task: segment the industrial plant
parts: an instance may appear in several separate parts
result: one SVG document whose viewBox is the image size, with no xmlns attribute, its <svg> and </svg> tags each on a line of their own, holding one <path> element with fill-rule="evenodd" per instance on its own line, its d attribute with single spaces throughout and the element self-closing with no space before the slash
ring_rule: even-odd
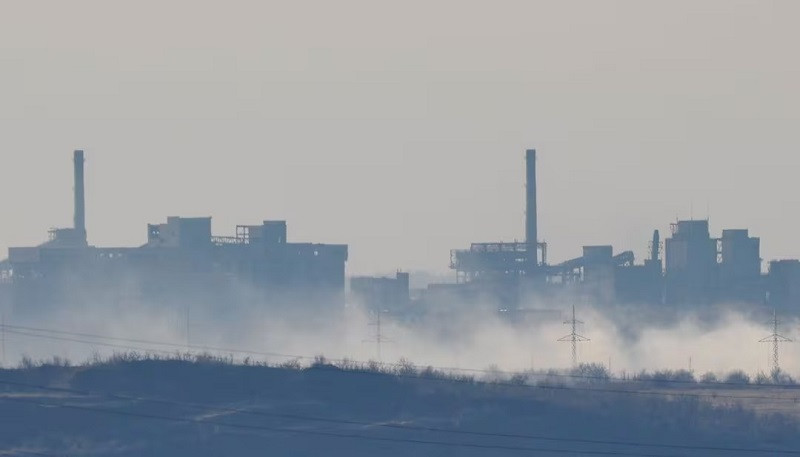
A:
<svg viewBox="0 0 800 457">
<path fill-rule="evenodd" d="M 239 225 L 232 236 L 213 235 L 211 217 L 168 217 L 165 223 L 147 224 L 147 242 L 140 247 L 92 247 L 87 238 L 84 175 L 84 151 L 74 151 L 74 227 L 51 230 L 48 241 L 36 247 L 9 247 L 7 259 L 0 262 L 0 299 L 15 312 L 86 302 L 178 304 L 188 302 L 213 306 L 234 306 L 238 304 L 307 306 L 335 310 L 351 303 L 399 315 L 456 306 L 462 311 L 478 305 L 505 312 L 521 312 L 533 308 L 556 308 L 567 297 L 602 306 L 615 303 L 672 306 L 699 306 L 716 303 L 766 305 L 791 312 L 800 297 L 800 259 L 771 261 L 763 272 L 759 241 L 745 229 L 725 229 L 719 238 L 712 236 L 708 220 L 684 220 L 675 222 L 663 243 L 658 230 L 653 231 L 649 255 L 639 264 L 632 251 L 615 252 L 613 246 L 584 246 L 581 257 L 553 263 L 538 232 L 536 150 L 528 150 L 525 157 L 526 197 L 524 242 L 476 242 L 467 248 L 453 250 L 448 263 L 456 278 L 452 283 L 430 284 L 423 289 L 411 291 L 409 273 L 399 272 L 396 277 L 353 277 L 346 288 L 347 245 L 288 242 L 287 221 L 265 221 L 260 225 Z"/>
<path fill-rule="evenodd" d="M 450 266 L 458 279 L 453 284 L 432 284 L 418 294 L 417 304 L 427 308 L 444 303 L 457 303 L 463 306 L 490 304 L 505 312 L 524 312 L 532 306 L 540 309 L 557 308 L 577 299 L 594 305 L 629 304 L 678 306 L 700 306 L 718 303 L 761 305 L 793 312 L 800 297 L 800 260 L 792 259 L 770 261 L 766 272 L 762 272 L 759 238 L 752 237 L 747 229 L 724 229 L 720 238 L 712 237 L 708 220 L 680 220 L 672 224 L 670 236 L 663 241 L 658 230 L 653 231 L 648 257 L 638 264 L 632 251 L 615 252 L 612 245 L 584 246 L 582 257 L 552 263 L 547 255 L 548 247 L 538 233 L 536 150 L 527 150 L 526 155 L 525 242 L 477 242 L 466 248 L 451 251 Z M 397 278 L 352 278 L 352 290 L 369 306 L 394 310 L 409 302 L 408 278 L 399 273 Z"/>
<path fill-rule="evenodd" d="M 245 302 L 277 305 L 293 303 L 331 307 L 344 306 L 345 268 L 349 246 L 288 242 L 287 221 L 265 221 L 260 225 L 239 225 L 233 236 L 216 236 L 212 234 L 210 217 L 193 218 L 169 217 L 165 223 L 147 225 L 147 243 L 138 247 L 101 248 L 89 245 L 85 220 L 84 177 L 84 151 L 74 151 L 74 227 L 50 230 L 50 240 L 36 247 L 10 247 L 7 259 L 0 263 L 0 289 L 15 312 L 90 301 L 94 303 L 129 303 L 146 302 L 166 305 L 181 303 L 216 306 L 229 306 Z"/>
</svg>

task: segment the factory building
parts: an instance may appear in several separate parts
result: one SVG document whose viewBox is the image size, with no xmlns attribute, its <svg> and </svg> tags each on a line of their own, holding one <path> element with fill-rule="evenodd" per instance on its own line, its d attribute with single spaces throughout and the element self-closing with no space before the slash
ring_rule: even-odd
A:
<svg viewBox="0 0 800 457">
<path fill-rule="evenodd" d="M 454 307 L 461 312 L 476 306 L 521 315 L 532 308 L 578 300 L 599 305 L 626 304 L 693 306 L 716 303 L 769 305 L 800 313 L 800 260 L 771 261 L 768 271 L 763 274 L 759 240 L 746 229 L 725 229 L 719 238 L 712 237 L 708 220 L 680 220 L 671 225 L 671 233 L 662 246 L 659 230 L 654 231 L 647 259 L 638 264 L 632 251 L 615 252 L 613 245 L 584 246 L 582 256 L 553 264 L 548 259 L 547 244 L 541 241 L 538 229 L 536 150 L 525 153 L 525 241 L 472 243 L 469 248 L 450 251 L 450 266 L 457 280 L 452 284 L 431 284 L 418 298 L 410 299 L 408 274 L 400 273 L 394 278 L 366 277 L 351 278 L 350 287 L 353 301 L 369 308 L 401 313 L 412 305 L 415 310 Z M 0 262 L 0 303 L 12 303 L 16 311 L 90 301 L 119 304 L 144 302 L 168 305 L 187 302 L 228 307 L 240 303 L 317 307 L 336 310 L 345 304 L 345 270 L 349 246 L 290 242 L 286 221 L 265 221 L 258 225 L 239 225 L 232 236 L 215 236 L 210 217 L 169 217 L 165 222 L 147 225 L 146 244 L 136 247 L 102 248 L 90 245 L 87 240 L 83 151 L 74 152 L 74 227 L 50 230 L 50 240 L 36 247 L 9 247 L 8 258 Z"/>
<path fill-rule="evenodd" d="M 745 303 L 763 303 L 767 290 L 766 281 L 761 275 L 760 238 L 750 237 L 748 229 L 724 229 L 721 238 L 711 238 L 708 220 L 679 221 L 672 225 L 673 236 L 666 240 L 666 297 L 668 303 L 679 304 L 698 304 L 716 302 Z"/>
<path fill-rule="evenodd" d="M 395 277 L 372 277 L 362 276 L 350 278 L 350 293 L 355 303 L 359 304 L 369 310 L 382 312 L 397 313 L 406 312 L 410 301 L 410 274 L 405 272 L 397 272 Z"/>
<path fill-rule="evenodd" d="M 545 279 L 543 274 L 547 261 L 547 244 L 538 240 L 537 190 L 536 183 L 536 150 L 526 150 L 526 183 L 525 242 L 488 242 L 472 243 L 469 249 L 451 251 L 450 268 L 456 272 L 457 282 L 463 286 L 459 289 L 445 286 L 436 286 L 429 288 L 428 301 L 443 302 L 453 297 L 469 302 L 485 302 L 494 298 L 502 308 L 516 308 L 522 297 L 530 291 L 535 284 L 540 283 Z"/>
<path fill-rule="evenodd" d="M 538 240 L 537 190 L 536 185 L 536 150 L 527 150 L 526 155 L 526 199 L 525 222 L 526 238 L 524 242 L 493 242 L 473 243 L 468 250 L 451 250 L 451 269 L 455 270 L 459 282 L 505 282 L 518 285 L 520 278 L 526 277 L 529 282 L 535 280 L 541 271 L 540 267 L 547 263 L 547 245 Z"/>
<path fill-rule="evenodd" d="M 348 246 L 338 245 L 288 242 L 286 221 L 265 221 L 262 225 L 238 226 L 234 236 L 213 236 L 210 217 L 191 218 L 169 217 L 165 223 L 147 225 L 147 243 L 139 247 L 103 248 L 88 245 L 86 230 L 83 175 L 84 151 L 74 151 L 75 201 L 75 227 L 51 230 L 49 241 L 37 247 L 12 247 L 6 260 L 0 262 L 0 298 L 5 295 L 17 313 L 65 304 L 146 302 L 167 305 L 187 302 L 200 305 L 225 306 L 245 302 L 256 304 L 317 306 L 335 310 L 345 304 L 345 267 L 348 256 Z"/>
<path fill-rule="evenodd" d="M 762 276 L 760 249 L 760 239 L 749 235 L 749 231 L 745 229 L 727 229 L 722 231 L 722 237 L 718 242 L 719 262 L 719 301 L 727 301 L 747 303 L 758 303 L 765 300 L 767 288 L 765 280 Z"/>
<path fill-rule="evenodd" d="M 768 305 L 780 309 L 784 312 L 789 312 L 800 313 L 800 260 L 793 259 L 771 261 L 769 265 L 769 273 L 767 279 L 767 287 L 768 291 L 767 300 Z"/>
<path fill-rule="evenodd" d="M 717 285 L 717 240 L 711 238 L 709 230 L 709 222 L 705 220 L 679 221 L 671 226 L 672 236 L 666 240 L 665 247 L 666 280 L 667 290 L 666 298 L 668 303 L 710 303 L 713 299 L 713 293 Z"/>
<path fill-rule="evenodd" d="M 428 288 L 428 297 L 455 297 L 463 303 L 487 301 L 487 296 L 502 309 L 524 306 L 532 300 L 550 301 L 559 296 L 600 304 L 620 303 L 685 305 L 690 306 L 714 303 L 764 304 L 771 293 L 771 302 L 800 311 L 800 262 L 790 261 L 772 262 L 768 274 L 761 273 L 760 238 L 752 237 L 747 229 L 725 229 L 720 238 L 712 238 L 708 220 L 681 220 L 671 225 L 671 236 L 665 240 L 662 259 L 661 237 L 658 229 L 654 232 L 649 254 L 642 264 L 637 264 L 632 251 L 616 253 L 611 245 L 584 246 L 582 256 L 554 264 L 548 263 L 546 243 L 539 242 L 536 193 L 536 151 L 528 150 L 526 154 L 526 207 L 525 216 L 526 238 L 524 242 L 473 243 L 468 250 L 452 250 L 450 266 L 456 273 L 457 285 L 434 285 Z"/>
<path fill-rule="evenodd" d="M 645 260 L 643 264 L 635 264 L 632 251 L 628 256 L 629 263 L 618 266 L 615 270 L 615 285 L 616 299 L 622 303 L 658 304 L 663 302 L 664 286 L 662 261 L 660 255 L 661 247 L 659 230 L 655 230 L 650 245 L 650 257 Z"/>
<path fill-rule="evenodd" d="M 526 155 L 526 174 L 525 242 L 506 242 L 472 243 L 469 249 L 451 251 L 451 268 L 455 271 L 459 287 L 438 285 L 429 288 L 428 295 L 432 301 L 445 301 L 448 296 L 467 302 L 485 302 L 488 298 L 504 309 L 516 309 L 533 296 L 544 301 L 563 294 L 573 298 L 582 296 L 596 303 L 633 302 L 654 302 L 661 299 L 663 287 L 662 269 L 658 254 L 658 240 L 654 256 L 642 265 L 635 265 L 634 253 L 630 251 L 615 254 L 612 246 L 585 246 L 581 257 L 554 264 L 548 264 L 547 244 L 539 241 L 537 207 L 536 168 L 536 150 L 527 150 Z"/>
</svg>

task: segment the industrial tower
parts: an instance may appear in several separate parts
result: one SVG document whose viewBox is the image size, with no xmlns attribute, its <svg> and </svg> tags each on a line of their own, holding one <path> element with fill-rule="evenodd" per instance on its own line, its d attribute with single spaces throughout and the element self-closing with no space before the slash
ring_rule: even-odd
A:
<svg viewBox="0 0 800 457">
<path fill-rule="evenodd" d="M 577 368 L 578 364 L 577 351 L 577 344 L 580 342 L 587 342 L 592 340 L 577 333 L 577 324 L 585 324 L 576 318 L 575 306 L 573 304 L 572 309 L 572 319 L 563 322 L 566 325 L 571 325 L 571 333 L 559 339 L 558 342 L 571 342 L 572 348 L 572 364 L 573 368 Z"/>
<path fill-rule="evenodd" d="M 773 344 L 772 371 L 773 376 L 777 376 L 780 372 L 779 357 L 779 344 L 784 343 L 792 342 L 791 339 L 780 334 L 778 330 L 779 322 L 776 309 L 773 313 L 773 319 L 771 323 L 773 328 L 773 333 L 769 336 L 759 341 L 762 343 L 769 343 Z"/>
</svg>

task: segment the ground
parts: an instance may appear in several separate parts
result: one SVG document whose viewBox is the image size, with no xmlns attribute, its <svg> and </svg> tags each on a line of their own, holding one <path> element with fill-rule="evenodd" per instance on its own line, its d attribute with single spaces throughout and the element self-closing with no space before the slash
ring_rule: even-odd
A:
<svg viewBox="0 0 800 457">
<path fill-rule="evenodd" d="M 78 367 L 47 365 L 0 371 L 0 455 L 89 456 L 290 456 L 315 455 L 343 456 L 628 455 L 682 456 L 719 455 L 799 455 L 796 389 L 754 386 L 687 386 L 589 380 L 507 380 L 491 383 L 404 368 L 388 373 L 319 363 L 312 367 L 276 367 L 236 365 L 218 360 L 115 360 Z"/>
</svg>

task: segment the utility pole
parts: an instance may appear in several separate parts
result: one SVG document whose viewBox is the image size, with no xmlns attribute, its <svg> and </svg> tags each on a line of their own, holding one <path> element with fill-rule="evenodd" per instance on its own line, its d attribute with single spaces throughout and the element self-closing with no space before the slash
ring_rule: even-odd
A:
<svg viewBox="0 0 800 457">
<path fill-rule="evenodd" d="M 0 316 L 0 327 L 2 327 L 1 332 L 0 341 L 1 339 L 2 353 L 2 366 L 5 367 L 6 363 L 6 357 L 5 336 L 6 332 L 5 319 L 5 313 L 3 310 Z"/>
<path fill-rule="evenodd" d="M 377 319 L 374 325 L 375 325 L 376 329 L 376 333 L 375 340 L 377 348 L 377 357 L 379 362 L 382 361 L 381 346 L 383 338 L 382 334 L 381 321 L 381 314 L 380 310 L 377 315 Z"/>
<path fill-rule="evenodd" d="M 773 332 L 771 335 L 759 341 L 762 343 L 773 343 L 773 358 L 772 362 L 773 366 L 773 375 L 776 375 L 780 373 L 779 357 L 779 347 L 780 343 L 793 342 L 789 338 L 779 334 L 779 322 L 776 309 L 774 310 L 772 323 Z"/>
<path fill-rule="evenodd" d="M 185 326 L 186 344 L 187 348 L 191 345 L 190 334 L 190 305 L 191 304 L 187 303 L 185 317 Z"/>
<path fill-rule="evenodd" d="M 382 310 L 378 309 L 376 312 L 376 319 L 368 324 L 375 327 L 375 334 L 373 338 L 362 341 L 365 343 L 376 343 L 377 362 L 382 362 L 382 344 L 392 341 L 386 338 L 385 338 L 382 332 L 382 327 L 381 318 Z"/>
<path fill-rule="evenodd" d="M 572 309 L 572 319 L 563 322 L 566 325 L 571 325 L 571 333 L 559 339 L 558 342 L 571 342 L 572 348 L 572 364 L 573 368 L 577 368 L 578 364 L 577 349 L 577 344 L 580 342 L 587 342 L 591 340 L 577 333 L 577 324 L 585 324 L 576 318 L 575 306 L 573 304 Z"/>
</svg>

